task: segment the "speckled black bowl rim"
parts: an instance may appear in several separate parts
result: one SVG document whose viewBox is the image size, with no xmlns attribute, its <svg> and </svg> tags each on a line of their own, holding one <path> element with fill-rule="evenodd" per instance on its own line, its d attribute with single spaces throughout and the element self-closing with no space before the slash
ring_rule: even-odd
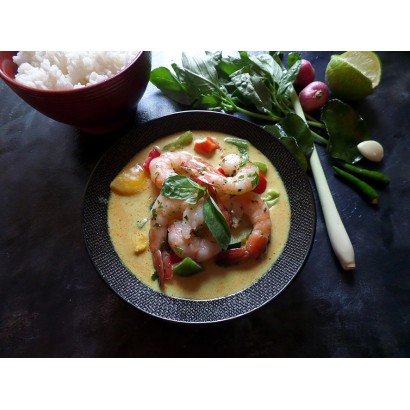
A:
<svg viewBox="0 0 410 410">
<path fill-rule="evenodd" d="M 190 323 L 206 323 L 222 321 L 235 318 L 251 312 L 261 307 L 279 295 L 291 282 L 300 271 L 305 263 L 311 250 L 316 226 L 316 213 L 313 192 L 307 175 L 287 148 L 258 125 L 231 115 L 207 111 L 183 111 L 152 120 L 140 126 L 119 140 L 99 161 L 90 178 L 84 195 L 83 210 L 83 234 L 87 250 L 95 267 L 103 279 L 116 294 L 135 307 L 153 316 L 172 321 Z M 244 290 L 226 297 L 207 300 L 194 300 L 171 297 L 150 289 L 136 278 L 121 262 L 110 241 L 107 223 L 107 207 L 110 191 L 109 185 L 112 179 L 135 154 L 161 137 L 190 129 L 224 132 L 248 140 L 269 158 L 281 176 L 288 194 L 291 210 L 291 225 L 288 239 L 282 254 L 263 277 Z"/>
</svg>

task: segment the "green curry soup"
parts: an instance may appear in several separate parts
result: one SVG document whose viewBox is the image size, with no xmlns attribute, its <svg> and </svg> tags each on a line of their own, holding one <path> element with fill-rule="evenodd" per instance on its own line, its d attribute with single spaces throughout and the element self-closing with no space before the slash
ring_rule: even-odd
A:
<svg viewBox="0 0 410 410">
<path fill-rule="evenodd" d="M 261 277 L 272 265 L 280 255 L 286 243 L 290 226 L 290 207 L 284 184 L 271 162 L 258 150 L 250 144 L 249 149 L 249 156 L 252 162 L 260 162 L 267 165 L 266 179 L 268 189 L 273 188 L 280 193 L 279 199 L 275 205 L 269 209 L 272 222 L 272 231 L 267 250 L 262 257 L 256 260 L 250 260 L 231 266 L 218 266 L 212 260 L 202 263 L 204 271 L 189 277 L 180 277 L 175 275 L 172 279 L 165 282 L 164 288 L 160 289 L 158 281 L 151 279 L 154 271 L 151 253 L 148 248 L 135 252 L 136 243 L 148 243 L 148 238 L 150 226 L 150 207 L 160 192 L 152 183 L 145 184 L 141 192 L 130 196 L 124 196 L 111 192 L 108 209 L 108 224 L 111 241 L 124 266 L 146 285 L 155 290 L 174 297 L 193 299 L 208 299 L 221 297 L 236 293 L 250 285 Z M 194 140 L 211 136 L 217 139 L 221 149 L 216 151 L 213 156 L 203 158 L 208 162 L 217 166 L 221 159 L 221 154 L 238 153 L 238 149 L 234 145 L 224 142 L 224 138 L 232 136 L 221 133 L 204 131 L 193 131 Z M 137 154 L 132 160 L 142 164 L 153 146 L 161 147 L 177 138 L 178 133 L 158 140 Z M 184 151 L 199 155 L 193 151 L 193 143 L 183 148 Z"/>
</svg>

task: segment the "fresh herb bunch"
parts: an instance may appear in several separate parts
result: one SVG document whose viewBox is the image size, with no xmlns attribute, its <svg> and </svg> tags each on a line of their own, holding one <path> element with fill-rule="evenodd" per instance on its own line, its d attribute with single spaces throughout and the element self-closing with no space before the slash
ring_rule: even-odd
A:
<svg viewBox="0 0 410 410">
<path fill-rule="evenodd" d="M 171 63 L 172 72 L 168 67 L 159 67 L 152 70 L 150 81 L 167 96 L 180 104 L 198 108 L 231 113 L 238 112 L 264 122 L 263 128 L 282 141 L 297 158 L 305 170 L 309 170 L 309 159 L 312 153 L 315 141 L 326 146 L 326 151 L 333 161 L 343 162 L 353 164 L 363 158 L 356 146 L 361 142 L 370 139 L 370 133 L 364 120 L 350 105 L 337 99 L 332 99 L 322 108 L 320 120 L 305 113 L 307 122 L 297 114 L 296 106 L 299 102 L 293 85 L 301 67 L 301 54 L 289 52 L 285 66 L 281 52 L 251 53 L 240 51 L 230 54 L 217 51 L 194 55 L 182 54 L 182 65 Z M 353 188 L 360 189 L 357 184 L 353 184 Z"/>
<path fill-rule="evenodd" d="M 291 53 L 288 58 L 289 69 L 284 69 L 279 52 L 272 52 L 265 54 L 253 55 L 245 51 L 241 51 L 233 55 L 225 55 L 220 51 L 211 53 L 206 51 L 203 55 L 194 55 L 182 54 L 182 66 L 172 63 L 173 74 L 167 67 L 160 67 L 152 70 L 150 81 L 166 95 L 181 104 L 198 108 L 229 112 L 241 112 L 255 118 L 271 121 L 278 121 L 293 111 L 290 95 L 301 64 L 299 54 Z"/>
</svg>

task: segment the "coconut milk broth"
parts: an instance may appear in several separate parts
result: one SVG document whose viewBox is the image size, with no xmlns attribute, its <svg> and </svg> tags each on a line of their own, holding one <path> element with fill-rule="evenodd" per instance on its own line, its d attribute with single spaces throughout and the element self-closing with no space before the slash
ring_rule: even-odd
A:
<svg viewBox="0 0 410 410">
<path fill-rule="evenodd" d="M 251 160 L 265 163 L 268 168 L 266 175 L 268 183 L 268 188 L 273 188 L 280 193 L 279 201 L 270 209 L 272 224 L 271 238 L 266 253 L 258 260 L 250 260 L 240 264 L 228 267 L 221 267 L 210 261 L 203 264 L 205 271 L 191 277 L 176 277 L 166 282 L 163 290 L 160 290 L 157 280 L 151 280 L 154 269 L 149 249 L 137 255 L 134 251 L 134 240 L 137 235 L 142 235 L 148 238 L 150 224 L 149 220 L 142 228 L 138 227 L 140 221 L 150 218 L 150 206 L 158 195 L 160 191 L 151 183 L 141 192 L 132 196 L 122 196 L 111 192 L 108 209 L 108 224 L 111 241 L 124 266 L 146 285 L 155 290 L 174 297 L 193 299 L 211 299 L 225 296 L 239 292 L 259 279 L 272 265 L 280 255 L 286 243 L 290 226 L 290 206 L 284 185 L 276 170 L 267 157 L 250 144 L 249 155 Z M 224 133 L 204 131 L 193 131 L 194 140 L 210 136 L 216 138 L 221 147 L 212 157 L 204 159 L 216 166 L 221 158 L 221 153 L 239 153 L 234 145 L 223 142 L 225 137 L 232 136 Z M 182 133 L 178 133 L 158 140 L 140 152 L 134 158 L 142 165 L 153 145 L 162 147 Z M 197 156 L 192 145 L 184 147 L 184 151 L 190 152 Z"/>
</svg>

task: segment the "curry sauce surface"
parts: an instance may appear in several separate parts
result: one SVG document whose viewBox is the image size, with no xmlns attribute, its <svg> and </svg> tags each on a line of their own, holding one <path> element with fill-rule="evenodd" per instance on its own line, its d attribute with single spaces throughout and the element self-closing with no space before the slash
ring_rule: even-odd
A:
<svg viewBox="0 0 410 410">
<path fill-rule="evenodd" d="M 205 270 L 197 275 L 189 277 L 178 277 L 174 275 L 173 279 L 166 281 L 163 291 L 159 288 L 158 281 L 152 279 L 154 269 L 149 249 L 137 254 L 135 252 L 135 240 L 148 239 L 150 223 L 150 207 L 160 192 L 152 183 L 147 184 L 143 191 L 135 195 L 129 196 L 121 196 L 111 191 L 108 208 L 108 225 L 111 241 L 124 266 L 148 287 L 171 296 L 190 299 L 213 299 L 237 293 L 250 285 L 266 273 L 280 255 L 286 243 L 290 226 L 290 206 L 284 185 L 276 170 L 267 157 L 250 144 L 249 149 L 249 156 L 252 161 L 265 163 L 268 168 L 266 175 L 268 189 L 272 188 L 280 193 L 279 201 L 270 209 L 272 224 L 271 238 L 265 254 L 259 260 L 251 260 L 232 266 L 226 267 L 218 266 L 212 261 L 203 263 Z M 209 136 L 216 138 L 221 147 L 212 157 L 203 158 L 217 167 L 221 159 L 221 154 L 238 153 L 237 149 L 234 145 L 224 142 L 224 138 L 232 136 L 223 133 L 204 131 L 193 131 L 194 141 Z M 153 146 L 162 147 L 182 133 L 178 133 L 158 140 L 137 154 L 132 160 L 142 164 Z M 193 143 L 182 149 L 197 156 L 199 154 L 193 152 Z M 148 219 L 143 228 L 139 226 Z"/>
</svg>

